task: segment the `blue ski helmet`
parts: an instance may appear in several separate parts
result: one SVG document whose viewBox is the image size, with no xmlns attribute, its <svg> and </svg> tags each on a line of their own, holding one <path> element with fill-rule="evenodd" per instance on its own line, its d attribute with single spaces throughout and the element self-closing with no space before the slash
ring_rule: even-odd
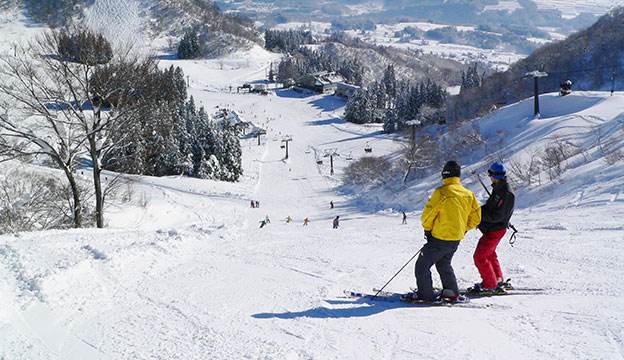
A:
<svg viewBox="0 0 624 360">
<path fill-rule="evenodd" d="M 502 163 L 498 162 L 494 162 L 488 170 L 488 174 L 492 177 L 496 179 L 502 180 L 505 179 L 506 175 L 506 171 L 505 167 Z"/>
</svg>

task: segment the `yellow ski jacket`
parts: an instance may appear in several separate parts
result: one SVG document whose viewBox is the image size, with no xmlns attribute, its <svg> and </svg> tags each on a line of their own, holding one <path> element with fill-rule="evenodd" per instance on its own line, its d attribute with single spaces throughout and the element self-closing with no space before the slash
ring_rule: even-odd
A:
<svg viewBox="0 0 624 360">
<path fill-rule="evenodd" d="M 481 220 L 481 208 L 473 192 L 461 186 L 459 177 L 450 177 L 444 179 L 441 187 L 436 188 L 432 196 L 426 204 L 421 217 L 422 224 L 425 231 L 430 231 L 433 237 L 441 240 L 454 241 L 458 241 L 462 239 L 467 231 L 477 226 Z"/>
</svg>

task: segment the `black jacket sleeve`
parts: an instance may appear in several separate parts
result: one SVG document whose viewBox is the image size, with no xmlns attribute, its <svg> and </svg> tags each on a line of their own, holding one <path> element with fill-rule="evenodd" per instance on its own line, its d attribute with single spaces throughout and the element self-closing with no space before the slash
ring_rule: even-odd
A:
<svg viewBox="0 0 624 360">
<path fill-rule="evenodd" d="M 501 184 L 501 186 L 494 189 L 491 196 L 482 207 L 482 220 L 479 229 L 483 232 L 495 231 L 507 228 L 508 224 L 513 212 L 515 200 L 515 196 L 506 184 Z"/>
</svg>

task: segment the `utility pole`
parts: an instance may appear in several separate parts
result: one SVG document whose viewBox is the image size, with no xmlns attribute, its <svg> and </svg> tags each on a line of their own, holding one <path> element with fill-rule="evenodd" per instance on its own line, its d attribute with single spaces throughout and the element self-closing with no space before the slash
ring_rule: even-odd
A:
<svg viewBox="0 0 624 360">
<path fill-rule="evenodd" d="M 330 148 L 332 149 L 327 149 L 326 148 L 324 157 L 330 157 L 330 175 L 334 175 L 333 162 L 333 156 L 340 156 L 337 152 L 337 148 Z"/>
<path fill-rule="evenodd" d="M 261 144 L 260 136 L 266 134 L 266 130 L 262 129 L 260 129 L 257 133 L 258 146 L 262 145 Z"/>
<path fill-rule="evenodd" d="M 525 78 L 533 77 L 534 81 L 534 115 L 539 115 L 539 110 L 538 89 L 538 78 L 541 77 L 545 77 L 549 75 L 545 72 L 544 72 L 536 70 L 534 71 L 525 73 Z"/>
<path fill-rule="evenodd" d="M 289 155 L 288 154 L 288 144 L 291 140 L 292 142 L 292 136 L 288 135 L 282 139 L 283 144 L 284 142 L 285 144 L 285 159 L 288 159 Z"/>
<path fill-rule="evenodd" d="M 406 122 L 406 125 L 410 126 L 412 131 L 411 132 L 411 139 L 413 144 L 415 145 L 416 141 L 416 126 L 420 125 L 421 123 L 421 121 L 416 119 L 414 119 Z"/>
</svg>

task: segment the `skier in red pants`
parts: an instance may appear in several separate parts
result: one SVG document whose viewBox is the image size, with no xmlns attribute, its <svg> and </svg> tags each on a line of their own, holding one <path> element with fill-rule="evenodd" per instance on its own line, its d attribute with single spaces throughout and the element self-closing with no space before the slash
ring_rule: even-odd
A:
<svg viewBox="0 0 624 360">
<path fill-rule="evenodd" d="M 481 208 L 482 219 L 478 227 L 483 234 L 479 241 L 474 254 L 474 261 L 483 281 L 477 284 L 470 290 L 473 292 L 486 292 L 495 291 L 499 284 L 503 282 L 503 276 L 497 256 L 496 249 L 500 241 L 505 234 L 514 208 L 515 196 L 507 183 L 506 170 L 503 164 L 499 162 L 495 162 L 491 166 L 488 172 L 492 185 L 492 193 L 486 202 Z"/>
</svg>

